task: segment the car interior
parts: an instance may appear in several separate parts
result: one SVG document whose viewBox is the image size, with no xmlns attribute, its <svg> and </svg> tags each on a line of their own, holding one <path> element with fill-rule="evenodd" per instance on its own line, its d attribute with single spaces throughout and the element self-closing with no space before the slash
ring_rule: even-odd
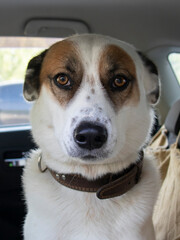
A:
<svg viewBox="0 0 180 240">
<path fill-rule="evenodd" d="M 23 198 L 21 179 L 26 154 L 32 149 L 37 147 L 32 139 L 31 132 L 31 128 L 27 116 L 31 107 L 22 97 L 22 85 L 24 80 L 24 76 L 20 77 L 17 82 L 13 74 L 17 68 L 11 68 L 13 59 L 9 59 L 4 63 L 7 49 L 17 49 L 24 48 L 24 52 L 28 52 L 28 48 L 37 48 L 37 51 L 44 49 L 54 42 L 74 34 L 78 34 L 93 33 L 106 35 L 120 39 L 133 45 L 151 59 L 157 66 L 161 82 L 161 97 L 159 102 L 155 109 L 157 118 L 155 133 L 159 127 L 165 124 L 169 132 L 169 140 L 171 144 L 178 134 L 180 126 L 180 56 L 180 13 L 179 15 L 180 4 L 180 0 L 153 0 L 149 1 L 145 0 L 76 0 L 33 0 L 29 1 L 17 0 L 0 0 L 0 65 L 5 65 L 6 68 L 0 68 L 0 240 L 23 239 L 22 232 L 23 222 L 26 210 Z M 19 55 L 23 64 L 17 63 L 18 68 L 21 64 L 24 72 L 28 62 L 32 58 L 28 54 L 26 60 L 22 57 L 25 55 Z M 12 71 L 12 76 L 10 80 L 4 72 L 7 67 Z"/>
</svg>

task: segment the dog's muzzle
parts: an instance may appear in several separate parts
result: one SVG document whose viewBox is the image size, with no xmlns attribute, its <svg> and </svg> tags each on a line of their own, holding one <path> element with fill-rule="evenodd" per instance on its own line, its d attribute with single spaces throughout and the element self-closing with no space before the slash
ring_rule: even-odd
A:
<svg viewBox="0 0 180 240">
<path fill-rule="evenodd" d="M 108 137 L 107 130 L 104 126 L 91 122 L 82 122 L 74 131 L 74 140 L 77 145 L 81 148 L 86 149 L 91 151 L 92 150 L 101 148 L 106 142 Z"/>
</svg>

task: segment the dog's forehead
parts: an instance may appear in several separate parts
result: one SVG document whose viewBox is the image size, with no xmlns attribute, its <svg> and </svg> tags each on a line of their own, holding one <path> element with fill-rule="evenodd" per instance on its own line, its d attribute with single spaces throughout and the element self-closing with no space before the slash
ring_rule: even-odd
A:
<svg viewBox="0 0 180 240">
<path fill-rule="evenodd" d="M 62 91 L 53 86 L 49 87 L 61 104 L 66 104 L 73 98 L 83 81 L 83 85 L 91 85 L 103 86 L 113 103 L 118 106 L 122 104 L 133 97 L 133 102 L 137 102 L 139 98 L 138 85 L 136 79 L 136 70 L 135 63 L 132 56 L 129 55 L 135 50 L 131 46 L 123 42 L 106 37 L 93 35 L 74 36 L 54 44 L 48 51 L 43 62 L 41 73 L 41 78 L 42 84 L 48 76 L 52 77 L 61 72 L 66 72 L 70 71 L 71 76 L 74 82 L 74 85 L 71 91 Z M 132 86 L 129 90 L 122 93 L 112 92 L 109 86 L 110 74 L 113 71 L 117 71 L 117 74 L 127 74 L 133 78 L 134 82 Z M 94 89 L 90 89 L 92 94 Z"/>
<path fill-rule="evenodd" d="M 98 37 L 95 35 L 90 35 L 86 36 L 87 35 L 80 37 L 73 37 L 71 40 L 78 49 L 85 67 L 89 66 L 87 65 L 96 65 L 98 60 L 99 60 L 99 56 L 105 47 L 107 43 L 107 41 L 102 37 L 103 38 Z"/>
<path fill-rule="evenodd" d="M 68 40 L 64 40 L 56 43 L 49 48 L 43 62 L 42 69 L 42 70 L 54 71 L 57 66 L 65 65 L 69 63 L 70 62 L 72 63 L 74 59 L 74 61 L 78 60 L 78 56 L 77 49 L 73 43 L 74 42 L 72 42 Z"/>
<path fill-rule="evenodd" d="M 109 52 L 111 56 L 112 56 L 114 60 L 117 60 L 118 58 L 122 58 L 123 60 L 124 56 L 126 61 L 128 55 L 129 57 L 128 61 L 133 62 L 135 61 L 134 57 L 136 58 L 137 56 L 136 51 L 133 46 L 129 44 L 119 40 L 106 36 L 104 36 L 92 34 L 93 35 L 88 35 L 74 36 L 69 38 L 70 42 L 71 40 L 74 45 L 76 49 L 77 48 L 81 56 L 81 58 L 84 64 L 88 63 L 92 65 L 96 65 L 98 60 L 99 61 L 106 61 L 106 59 L 100 58 L 101 55 L 108 56 Z M 116 49 L 112 47 L 112 49 L 111 46 L 116 46 Z M 107 51 L 107 47 L 108 49 L 110 51 Z"/>
<path fill-rule="evenodd" d="M 50 61 L 55 61 L 60 60 L 58 61 L 66 62 L 72 58 L 81 61 L 81 62 L 84 67 L 85 68 L 88 64 L 97 66 L 97 61 L 104 60 L 104 61 L 107 59 L 103 59 L 99 57 L 102 55 L 107 55 L 111 52 L 111 54 L 112 58 L 114 54 L 114 60 L 117 60 L 117 57 L 122 58 L 127 57 L 128 54 L 129 56 L 129 60 L 133 61 L 135 49 L 130 45 L 122 41 L 109 37 L 98 35 L 93 34 L 91 35 L 76 35 L 68 38 L 62 41 L 55 43 L 49 50 L 47 56 L 48 57 Z M 110 52 L 110 46 L 108 45 L 115 46 L 116 46 L 118 51 L 112 51 L 116 49 L 114 48 Z M 108 47 L 109 51 L 108 53 L 107 49 Z M 86 70 L 88 69 L 83 69 Z"/>
</svg>

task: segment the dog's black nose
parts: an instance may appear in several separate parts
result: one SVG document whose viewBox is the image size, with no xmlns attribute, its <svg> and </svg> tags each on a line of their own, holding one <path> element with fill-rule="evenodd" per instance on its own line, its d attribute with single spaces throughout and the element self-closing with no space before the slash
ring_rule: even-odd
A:
<svg viewBox="0 0 180 240">
<path fill-rule="evenodd" d="M 74 134 L 74 139 L 76 143 L 77 143 L 79 147 L 84 148 L 90 150 L 101 148 L 103 145 L 107 140 L 107 131 L 105 127 L 89 122 L 83 122 L 75 129 Z"/>
</svg>

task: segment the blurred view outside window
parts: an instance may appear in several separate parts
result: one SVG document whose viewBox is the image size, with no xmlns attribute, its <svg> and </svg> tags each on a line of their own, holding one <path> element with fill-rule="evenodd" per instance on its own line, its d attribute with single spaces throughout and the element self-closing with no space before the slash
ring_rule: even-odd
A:
<svg viewBox="0 0 180 240">
<path fill-rule="evenodd" d="M 10 37 L 0 37 L 0 127 L 14 126 L 21 125 L 25 125 L 29 124 L 29 112 L 31 108 L 32 103 L 25 101 L 23 97 L 23 85 L 26 68 L 29 61 L 32 57 L 37 55 L 52 44 L 61 39 L 53 38 L 44 38 Z"/>
<path fill-rule="evenodd" d="M 177 80 L 179 83 L 180 85 L 180 53 L 171 53 L 169 56 L 169 61 L 171 65 L 177 79 Z"/>
</svg>

